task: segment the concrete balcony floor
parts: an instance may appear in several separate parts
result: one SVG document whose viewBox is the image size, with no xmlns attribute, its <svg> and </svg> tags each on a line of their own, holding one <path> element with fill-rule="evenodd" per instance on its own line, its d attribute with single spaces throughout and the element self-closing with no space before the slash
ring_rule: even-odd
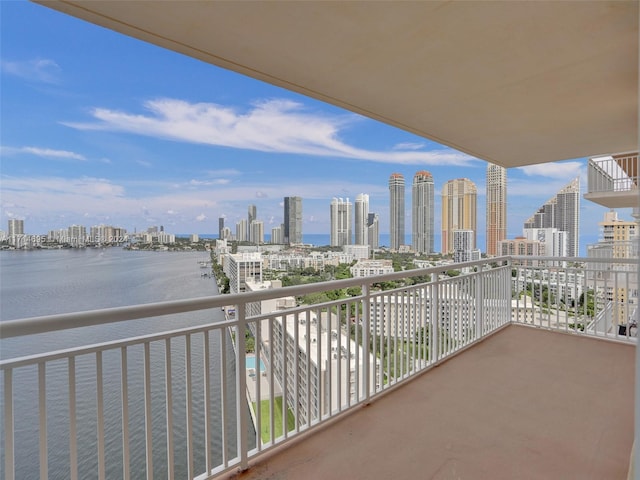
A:
<svg viewBox="0 0 640 480">
<path fill-rule="evenodd" d="M 512 325 L 395 390 L 306 436 L 256 460 L 246 472 L 230 475 L 237 479 L 579 479 L 626 479 L 633 439 L 634 377 L 635 350 L 633 346 Z"/>
</svg>

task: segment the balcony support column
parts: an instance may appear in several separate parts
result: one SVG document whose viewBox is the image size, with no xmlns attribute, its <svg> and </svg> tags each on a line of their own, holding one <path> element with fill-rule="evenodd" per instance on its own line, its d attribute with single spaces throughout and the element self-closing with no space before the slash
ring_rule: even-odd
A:
<svg viewBox="0 0 640 480">
<path fill-rule="evenodd" d="M 439 327 L 440 322 L 439 319 L 439 298 L 440 282 L 438 277 L 435 282 L 431 286 L 432 290 L 430 306 L 430 318 L 431 344 L 432 342 L 430 356 L 432 355 L 433 363 L 437 363 L 439 360 L 439 336 L 440 338 Z"/>
<path fill-rule="evenodd" d="M 484 269 L 484 265 L 479 265 L 479 275 L 475 276 L 476 281 L 475 284 L 476 290 L 475 327 L 476 327 L 475 338 L 476 340 L 481 338 L 483 334 L 484 316 L 484 302 L 483 297 L 484 281 L 483 283 L 484 275 L 483 276 Z M 493 298 L 491 295 L 489 298 Z"/>
<path fill-rule="evenodd" d="M 375 373 L 375 360 L 373 361 L 373 365 L 371 365 L 370 356 L 370 345 L 371 313 L 370 304 L 371 300 L 370 291 L 370 282 L 364 282 L 362 286 L 363 303 L 362 308 L 363 313 L 362 318 L 362 337 L 363 355 L 364 395 L 364 405 L 368 404 L 371 393 L 371 387 L 372 369 Z"/>
<path fill-rule="evenodd" d="M 629 479 L 633 478 L 640 470 L 640 340 L 636 344 L 636 357 L 635 386 L 635 416 L 634 440 L 632 456 L 628 477 Z M 636 197 L 636 205 L 633 211 L 633 216 L 638 226 L 635 228 L 640 228 L 640 192 Z M 638 258 L 636 258 L 636 277 L 637 285 L 640 285 L 640 267 Z M 640 328 L 640 307 L 636 307 L 635 312 L 635 321 L 638 328 Z M 640 251 L 640 235 L 638 235 L 635 240 L 637 242 L 636 251 Z M 636 156 L 636 171 L 638 171 L 638 164 L 639 159 Z"/>
<path fill-rule="evenodd" d="M 239 470 L 244 471 L 248 469 L 248 447 L 247 428 L 248 424 L 246 374 L 246 343 L 245 338 L 247 326 L 246 317 L 246 303 L 239 303 L 236 307 L 236 313 L 238 321 L 236 336 L 236 400 L 237 422 L 237 453 L 239 461 Z"/>
</svg>

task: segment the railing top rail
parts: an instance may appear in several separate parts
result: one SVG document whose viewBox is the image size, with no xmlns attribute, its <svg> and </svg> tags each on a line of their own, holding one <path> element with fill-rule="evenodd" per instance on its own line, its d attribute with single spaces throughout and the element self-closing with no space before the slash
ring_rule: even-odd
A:
<svg viewBox="0 0 640 480">
<path fill-rule="evenodd" d="M 50 361 L 72 357 L 100 351 L 105 351 L 116 348 L 127 347 L 162 340 L 178 337 L 183 337 L 188 334 L 196 334 L 208 331 L 222 330 L 238 323 L 234 320 L 229 320 L 212 324 L 192 326 L 160 332 L 97 343 L 78 346 L 70 348 L 65 348 L 36 354 L 4 359 L 0 359 L 0 370 L 7 368 L 17 368 L 22 366 L 46 361 Z"/>
<path fill-rule="evenodd" d="M 105 324 L 137 319 L 223 307 L 230 305 L 242 304 L 290 296 L 298 296 L 316 292 L 346 288 L 429 274 L 438 274 L 454 268 L 458 269 L 483 265 L 496 262 L 508 262 L 510 257 L 497 257 L 491 259 L 409 270 L 374 276 L 330 281 L 296 286 L 198 298 L 110 308 L 88 311 L 59 314 L 11 320 L 0 322 L 0 339 L 69 329 L 73 328 Z"/>
<path fill-rule="evenodd" d="M 513 256 L 509 258 L 513 261 L 543 261 L 551 263 L 563 262 L 570 263 L 595 263 L 600 264 L 604 263 L 621 264 L 639 264 L 640 258 L 607 258 L 585 257 L 558 257 L 536 256 Z M 525 266 L 528 268 L 547 268 L 549 267 L 544 265 L 537 267 Z M 554 267 L 557 268 L 567 268 L 565 267 Z"/>
<path fill-rule="evenodd" d="M 429 274 L 434 275 L 440 274 L 452 269 L 460 269 L 492 264 L 508 266 L 514 261 L 534 261 L 587 263 L 638 264 L 638 259 L 592 258 L 583 257 L 505 256 L 463 263 L 408 270 L 375 276 L 348 279 L 240 293 L 154 303 L 51 315 L 4 321 L 0 323 L 0 339 L 76 328 L 172 314 L 189 312 L 292 296 L 299 296 L 320 291 L 340 289 L 402 279 Z"/>
</svg>

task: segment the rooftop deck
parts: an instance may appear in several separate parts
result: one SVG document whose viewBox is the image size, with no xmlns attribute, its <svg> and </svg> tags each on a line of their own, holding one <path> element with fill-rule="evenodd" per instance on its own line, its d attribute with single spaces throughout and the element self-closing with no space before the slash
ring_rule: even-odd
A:
<svg viewBox="0 0 640 480">
<path fill-rule="evenodd" d="M 238 479 L 390 478 L 401 479 L 462 479 L 466 478 L 515 479 L 626 479 L 633 439 L 634 346 L 514 325 L 509 326 L 368 405 L 252 463 L 249 471 L 229 476 Z"/>
</svg>

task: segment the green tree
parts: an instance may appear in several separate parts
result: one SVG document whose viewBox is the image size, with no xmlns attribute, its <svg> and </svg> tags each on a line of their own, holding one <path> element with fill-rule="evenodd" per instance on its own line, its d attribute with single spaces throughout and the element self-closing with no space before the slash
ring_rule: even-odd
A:
<svg viewBox="0 0 640 480">
<path fill-rule="evenodd" d="M 358 296 L 362 294 L 362 288 L 358 286 L 356 287 L 349 287 L 346 291 L 347 296 L 353 297 Z"/>
</svg>

